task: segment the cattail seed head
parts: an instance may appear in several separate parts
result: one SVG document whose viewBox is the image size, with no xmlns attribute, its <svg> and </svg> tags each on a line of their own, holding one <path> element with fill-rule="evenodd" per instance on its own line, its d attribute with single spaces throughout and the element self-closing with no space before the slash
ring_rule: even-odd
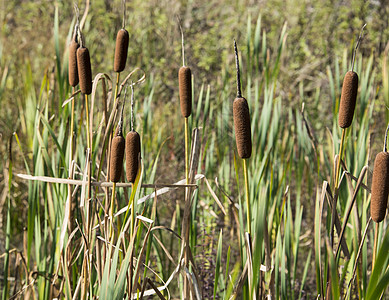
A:
<svg viewBox="0 0 389 300">
<path fill-rule="evenodd" d="M 87 95 L 91 94 L 92 90 L 92 75 L 90 57 L 88 49 L 85 47 L 81 47 L 83 48 L 78 48 L 77 53 L 77 64 L 78 68 L 79 80 L 81 91 L 83 94 L 87 94 Z"/>
<path fill-rule="evenodd" d="M 340 105 L 339 110 L 338 123 L 341 128 L 347 128 L 351 125 L 353 118 L 356 102 L 357 93 L 358 87 L 358 74 L 352 71 L 348 71 L 345 76 L 342 88 Z"/>
<path fill-rule="evenodd" d="M 238 151 L 238 155 L 242 158 L 250 158 L 252 151 L 251 131 L 250 120 L 250 116 L 248 104 L 246 99 L 242 97 L 239 97 L 234 99 L 233 106 L 233 116 L 235 131 L 236 142 Z"/>
<path fill-rule="evenodd" d="M 127 133 L 126 138 L 125 144 L 126 156 L 126 175 L 127 179 L 129 182 L 134 183 L 139 169 L 139 156 L 141 152 L 141 147 L 140 138 L 139 134 L 135 131 L 131 131 Z"/>
<path fill-rule="evenodd" d="M 69 61 L 68 74 L 69 84 L 73 87 L 75 87 L 79 82 L 78 72 L 77 63 L 77 49 L 79 48 L 79 44 L 73 39 L 70 44 L 69 47 Z"/>
<path fill-rule="evenodd" d="M 117 72 L 122 72 L 125 68 L 127 58 L 129 39 L 129 34 L 127 30 L 125 29 L 120 29 L 117 34 L 115 52 L 114 67 L 114 71 Z"/>
<path fill-rule="evenodd" d="M 377 223 L 382 221 L 385 217 L 387 206 L 389 191 L 389 152 L 381 152 L 377 154 L 375 159 L 374 166 L 372 182 L 371 193 L 371 199 L 370 210 L 372 219 Z"/>
<path fill-rule="evenodd" d="M 183 116 L 187 118 L 191 115 L 192 105 L 192 96 L 191 75 L 191 71 L 189 67 L 184 66 L 179 69 L 179 92 L 180 102 L 181 112 Z"/>
<path fill-rule="evenodd" d="M 125 147 L 125 140 L 123 136 L 121 135 L 117 135 L 112 139 L 111 146 L 110 167 L 110 180 L 113 182 L 119 182 L 120 180 L 123 167 L 123 162 Z"/>
</svg>

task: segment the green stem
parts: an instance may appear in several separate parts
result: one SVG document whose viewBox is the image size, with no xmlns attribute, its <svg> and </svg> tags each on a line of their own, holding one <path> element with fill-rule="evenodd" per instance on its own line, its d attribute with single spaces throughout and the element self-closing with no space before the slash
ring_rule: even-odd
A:
<svg viewBox="0 0 389 300">
<path fill-rule="evenodd" d="M 243 159 L 244 178 L 245 184 L 245 195 L 247 211 L 247 230 L 250 235 L 251 235 L 251 211 L 250 202 L 249 187 L 248 176 L 247 159 Z"/>
<path fill-rule="evenodd" d="M 339 158 L 337 164 L 336 170 L 335 185 L 335 190 L 337 190 L 339 186 L 339 178 L 340 168 L 340 164 L 342 157 L 344 145 L 345 134 L 346 130 L 347 129 L 343 128 L 342 131 L 340 147 L 339 154 Z"/>
<path fill-rule="evenodd" d="M 116 103 L 118 92 L 119 82 L 120 76 L 120 72 L 118 72 L 117 75 L 115 87 L 114 100 L 114 108 Z"/>
<path fill-rule="evenodd" d="M 70 146 L 69 163 L 69 170 L 70 168 L 71 162 L 73 158 L 73 144 L 74 132 L 73 134 L 74 128 L 74 121 L 75 103 L 75 95 L 72 101 L 71 112 L 71 116 L 70 133 Z M 74 94 L 75 90 L 74 86 L 72 89 L 72 94 Z"/>
<path fill-rule="evenodd" d="M 73 147 L 74 141 L 73 143 L 74 131 L 74 119 L 75 103 L 75 99 L 72 100 L 71 110 L 71 114 L 70 135 L 70 144 L 69 163 L 68 178 L 71 179 L 71 165 L 73 157 Z M 69 230 L 69 234 L 73 231 L 72 222 L 73 217 L 72 204 L 72 187 L 69 183 L 68 187 L 69 199 L 69 222 L 68 226 Z M 74 86 L 72 89 L 72 94 L 74 94 L 75 90 Z"/>
<path fill-rule="evenodd" d="M 189 184 L 189 128 L 188 119 L 189 118 L 185 117 L 185 172 L 186 184 Z M 185 265 L 188 269 L 189 265 L 189 253 L 188 249 L 189 245 L 189 240 L 190 220 L 190 216 L 188 216 L 187 225 L 183 233 L 184 235 L 185 242 L 186 246 L 186 249 L 184 259 Z M 190 294 L 189 287 L 189 283 L 186 277 L 184 277 L 184 296 L 186 300 L 189 296 Z M 190 198 L 189 197 L 189 188 L 185 188 L 185 205 L 189 205 Z"/>
<path fill-rule="evenodd" d="M 132 206 L 131 209 L 131 236 L 130 234 L 131 240 L 132 240 L 134 233 L 135 235 L 134 231 L 135 217 L 135 200 L 133 200 L 131 206 Z M 132 189 L 134 189 L 134 185 L 132 185 Z"/>
<path fill-rule="evenodd" d="M 113 212 L 113 208 L 115 199 L 116 187 L 116 182 L 113 182 L 112 194 L 111 199 L 110 211 L 109 214 L 111 218 L 110 236 L 110 239 L 112 236 L 113 229 L 114 227 Z"/>
<path fill-rule="evenodd" d="M 87 136 L 87 146 L 90 150 L 91 148 L 90 131 L 89 116 L 88 99 L 88 96 L 89 95 L 85 94 L 85 100 L 86 116 L 86 120 Z"/>
<path fill-rule="evenodd" d="M 185 170 L 186 180 L 186 184 L 189 184 L 189 131 L 188 118 L 185 118 Z"/>
<path fill-rule="evenodd" d="M 333 248 L 334 236 L 334 231 L 335 217 L 337 204 L 339 188 L 339 182 L 340 164 L 342 159 L 342 155 L 344 146 L 345 135 L 346 129 L 342 128 L 341 142 L 340 145 L 339 155 L 336 168 L 335 177 L 334 196 L 332 208 L 331 219 L 331 226 L 330 230 L 331 234 L 331 245 Z"/>
<path fill-rule="evenodd" d="M 90 151 L 89 152 L 88 174 L 88 199 L 91 199 L 91 169 L 92 162 L 91 164 L 92 154 L 91 136 L 90 127 L 89 109 L 88 104 L 88 96 L 89 95 L 85 94 L 86 121 L 87 137 L 87 146 Z"/>
<path fill-rule="evenodd" d="M 375 264 L 376 256 L 378 241 L 378 237 L 379 223 L 376 223 L 375 229 L 374 242 L 373 252 L 372 267 L 372 271 L 374 268 Z"/>
</svg>

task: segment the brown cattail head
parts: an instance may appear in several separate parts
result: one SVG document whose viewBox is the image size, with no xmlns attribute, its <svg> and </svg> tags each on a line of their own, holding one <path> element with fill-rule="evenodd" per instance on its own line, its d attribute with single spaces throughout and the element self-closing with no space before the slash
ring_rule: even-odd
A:
<svg viewBox="0 0 389 300">
<path fill-rule="evenodd" d="M 88 49 L 85 47 L 81 47 L 83 48 L 78 48 L 77 53 L 77 64 L 78 68 L 79 80 L 81 91 L 83 94 L 87 94 L 87 95 L 91 94 L 92 90 L 92 73 L 91 68 L 90 57 Z"/>
<path fill-rule="evenodd" d="M 191 75 L 191 71 L 189 67 L 183 66 L 179 69 L 179 90 L 180 104 L 182 116 L 186 118 L 190 116 L 191 115 L 192 105 L 192 96 Z"/>
<path fill-rule="evenodd" d="M 356 102 L 357 93 L 358 87 L 358 74 L 352 71 L 348 71 L 345 76 L 342 88 L 340 105 L 339 110 L 338 123 L 341 128 L 347 128 L 351 125 L 353 118 Z"/>
<path fill-rule="evenodd" d="M 126 176 L 128 181 L 134 184 L 139 168 L 139 158 L 141 151 L 141 147 L 140 138 L 139 134 L 135 131 L 131 131 L 127 133 L 126 138 L 125 144 L 126 144 L 125 148 L 126 152 Z"/>
<path fill-rule="evenodd" d="M 70 44 L 69 47 L 69 61 L 68 74 L 69 84 L 73 87 L 75 87 L 79 82 L 78 74 L 77 61 L 77 49 L 79 48 L 79 44 L 73 39 Z"/>
<path fill-rule="evenodd" d="M 123 162 L 125 147 L 125 140 L 124 138 L 121 134 L 116 136 L 112 139 L 111 146 L 110 168 L 110 180 L 113 182 L 119 182 L 120 180 L 123 167 Z"/>
<path fill-rule="evenodd" d="M 129 39 L 129 34 L 127 30 L 125 29 L 120 29 L 117 34 L 116 43 L 115 53 L 114 66 L 114 71 L 117 72 L 122 72 L 125 68 L 127 58 Z"/>
<path fill-rule="evenodd" d="M 233 116 L 235 131 L 236 142 L 239 156 L 242 158 L 250 158 L 252 151 L 251 131 L 250 118 L 250 114 L 248 104 L 246 99 L 242 97 L 236 97 L 233 103 Z"/>
<path fill-rule="evenodd" d="M 389 152 L 381 152 L 377 154 L 375 159 L 374 166 L 372 182 L 371 193 L 371 203 L 370 207 L 371 215 L 372 219 L 377 223 L 382 221 L 385 217 L 387 206 L 389 191 Z"/>
</svg>

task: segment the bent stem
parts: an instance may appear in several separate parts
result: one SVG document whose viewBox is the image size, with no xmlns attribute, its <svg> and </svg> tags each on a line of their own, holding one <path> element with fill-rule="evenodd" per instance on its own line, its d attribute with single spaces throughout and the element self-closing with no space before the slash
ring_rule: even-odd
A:
<svg viewBox="0 0 389 300">
<path fill-rule="evenodd" d="M 247 211 L 247 230 L 251 237 L 251 209 L 250 205 L 249 188 L 248 176 L 247 159 L 243 159 L 244 178 L 245 184 L 245 195 Z"/>
</svg>

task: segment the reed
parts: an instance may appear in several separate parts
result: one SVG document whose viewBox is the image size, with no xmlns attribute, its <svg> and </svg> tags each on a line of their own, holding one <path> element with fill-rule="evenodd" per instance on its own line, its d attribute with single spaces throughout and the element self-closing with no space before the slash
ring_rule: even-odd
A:
<svg viewBox="0 0 389 300">
<path fill-rule="evenodd" d="M 339 108 L 338 123 L 342 130 L 341 140 L 340 144 L 338 160 L 336 166 L 335 174 L 334 195 L 334 202 L 332 206 L 331 223 L 330 231 L 331 233 L 331 237 L 330 241 L 332 247 L 334 240 L 334 226 L 337 202 L 338 198 L 340 163 L 342 159 L 346 130 L 350 126 L 352 122 L 356 103 L 357 92 L 358 88 L 358 75 L 354 71 L 354 66 L 356 54 L 361 41 L 363 36 L 363 31 L 366 25 L 366 23 L 362 28 L 355 47 L 353 53 L 352 63 L 351 66 L 351 70 L 347 72 L 344 79 L 342 88 L 341 99 Z"/>
<path fill-rule="evenodd" d="M 240 76 L 239 63 L 238 50 L 237 45 L 234 39 L 234 47 L 236 63 L 237 81 L 237 96 L 233 103 L 233 117 L 235 132 L 236 143 L 238 151 L 238 155 L 243 159 L 244 177 L 245 182 L 247 218 L 247 231 L 251 236 L 251 211 L 249 191 L 248 173 L 247 164 L 247 159 L 251 157 L 252 150 L 251 131 L 250 118 L 250 114 L 248 104 L 246 99 L 242 97 L 241 88 Z"/>
</svg>

